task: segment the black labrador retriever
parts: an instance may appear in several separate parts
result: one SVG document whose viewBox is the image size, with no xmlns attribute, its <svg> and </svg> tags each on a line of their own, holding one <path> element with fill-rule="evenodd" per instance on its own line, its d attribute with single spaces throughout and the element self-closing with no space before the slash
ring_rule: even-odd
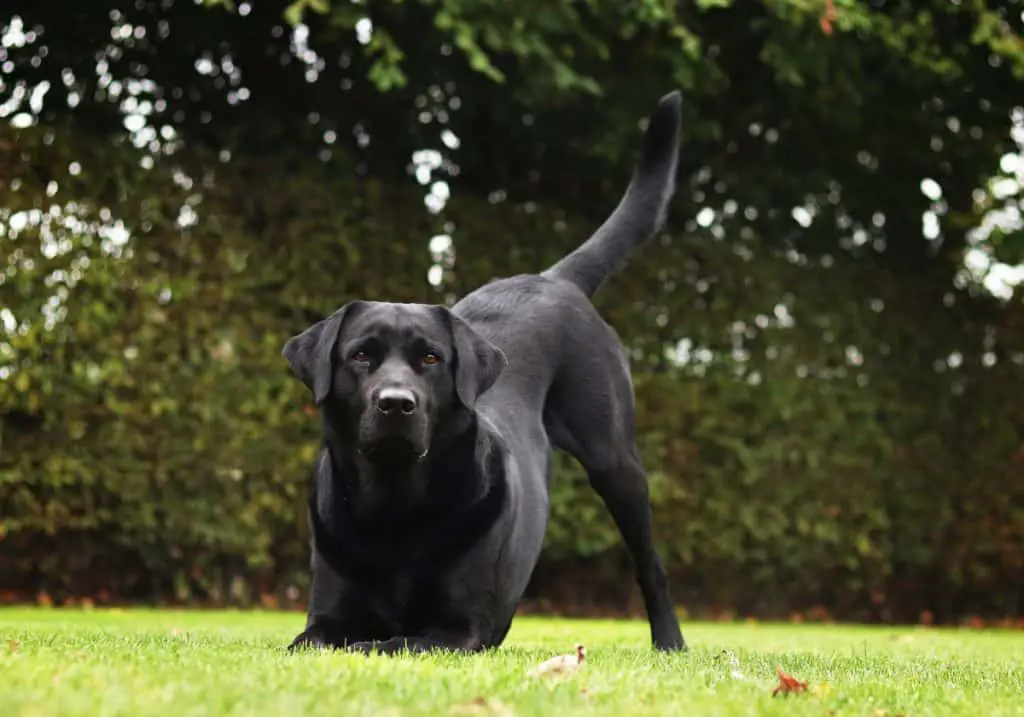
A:
<svg viewBox="0 0 1024 717">
<path fill-rule="evenodd" d="M 587 241 L 543 273 L 493 280 L 452 306 L 353 301 L 288 341 L 282 351 L 296 377 L 308 387 L 321 414 L 324 440 L 314 473 L 308 516 L 312 535 L 312 587 L 306 628 L 289 647 L 331 647 L 366 652 L 450 650 L 472 652 L 502 644 L 539 555 L 547 524 L 552 451 L 559 447 L 577 458 L 611 513 L 634 561 L 656 649 L 686 649 L 663 568 L 654 548 L 647 481 L 634 438 L 634 399 L 627 358 L 616 332 L 598 315 L 589 298 L 632 252 L 661 227 L 675 184 L 679 146 L 681 97 L 677 91 L 663 97 L 649 119 L 638 164 L 619 206 Z"/>
</svg>

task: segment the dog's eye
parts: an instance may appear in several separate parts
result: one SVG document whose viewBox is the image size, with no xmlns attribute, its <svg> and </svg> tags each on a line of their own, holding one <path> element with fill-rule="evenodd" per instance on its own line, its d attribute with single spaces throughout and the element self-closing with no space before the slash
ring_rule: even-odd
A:
<svg viewBox="0 0 1024 717">
<path fill-rule="evenodd" d="M 438 363 L 440 359 L 439 355 L 435 352 L 431 351 L 427 351 L 422 358 L 422 363 L 428 365 L 432 365 Z"/>
<path fill-rule="evenodd" d="M 368 363 L 370 360 L 370 356 L 364 351 L 356 351 L 352 356 L 352 360 L 358 363 Z"/>
</svg>

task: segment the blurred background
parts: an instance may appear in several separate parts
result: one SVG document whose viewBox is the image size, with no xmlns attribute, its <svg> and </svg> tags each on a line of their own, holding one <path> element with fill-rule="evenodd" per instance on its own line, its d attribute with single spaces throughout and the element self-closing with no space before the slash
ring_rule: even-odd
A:
<svg viewBox="0 0 1024 717">
<path fill-rule="evenodd" d="M 685 120 L 679 187 L 665 231 L 596 300 L 633 355 L 641 449 L 650 475 L 658 542 L 684 616 L 920 622 L 1015 621 L 1024 609 L 1024 236 L 1021 223 L 1024 127 L 1024 3 L 923 0 L 554 0 L 532 5 L 470 0 L 256 2 L 252 0 L 5 0 L 0 18 L 0 602 L 103 605 L 133 602 L 302 608 L 309 580 L 305 498 L 320 425 L 305 391 L 279 354 L 285 339 L 354 298 L 449 303 L 491 277 L 540 270 L 584 239 L 613 209 L 629 178 L 644 118 L 666 91 L 683 89 Z M 611 520 L 571 459 L 558 458 L 548 539 L 523 610 L 595 615 L 643 614 L 631 566 Z"/>
</svg>

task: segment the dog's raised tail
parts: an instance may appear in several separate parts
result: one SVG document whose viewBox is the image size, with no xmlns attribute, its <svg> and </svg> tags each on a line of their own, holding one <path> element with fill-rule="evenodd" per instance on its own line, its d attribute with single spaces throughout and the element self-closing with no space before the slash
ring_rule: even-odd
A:
<svg viewBox="0 0 1024 717">
<path fill-rule="evenodd" d="M 546 278 L 569 280 L 589 296 L 593 295 L 608 277 L 623 267 L 633 250 L 655 234 L 663 225 L 669 202 L 674 192 L 680 141 L 681 93 L 674 91 L 662 97 L 650 118 L 643 138 L 641 152 L 629 185 L 615 210 L 586 242 L 542 273 Z"/>
</svg>

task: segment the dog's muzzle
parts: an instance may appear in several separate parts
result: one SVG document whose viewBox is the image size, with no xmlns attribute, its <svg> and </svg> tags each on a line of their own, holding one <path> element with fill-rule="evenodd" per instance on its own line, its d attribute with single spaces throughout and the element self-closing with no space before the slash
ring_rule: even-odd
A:
<svg viewBox="0 0 1024 717">
<path fill-rule="evenodd" d="M 412 390 L 399 387 L 385 387 L 374 393 L 362 418 L 360 434 L 360 452 L 365 456 L 381 463 L 404 463 L 424 458 L 427 454 L 429 443 L 427 417 L 422 409 L 422 403 Z"/>
</svg>

